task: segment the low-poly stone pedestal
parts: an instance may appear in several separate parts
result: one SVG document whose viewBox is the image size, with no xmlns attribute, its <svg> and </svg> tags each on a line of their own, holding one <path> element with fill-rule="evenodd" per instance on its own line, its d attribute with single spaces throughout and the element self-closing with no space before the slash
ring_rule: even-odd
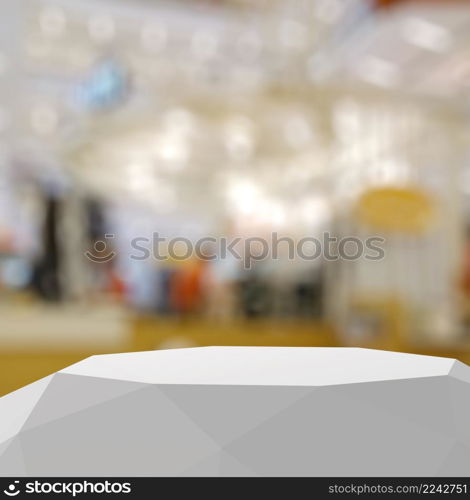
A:
<svg viewBox="0 0 470 500">
<path fill-rule="evenodd" d="M 252 476 L 470 476 L 470 368 L 456 360 L 361 349 L 332 348 L 208 347 L 202 348 L 94 356 L 0 399 L 0 475 L 59 476 L 140 476 L 145 475 Z"/>
</svg>

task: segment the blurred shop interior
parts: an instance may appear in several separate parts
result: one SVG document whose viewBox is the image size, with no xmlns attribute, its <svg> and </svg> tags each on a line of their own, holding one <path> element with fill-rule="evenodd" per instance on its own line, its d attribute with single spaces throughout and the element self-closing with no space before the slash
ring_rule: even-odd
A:
<svg viewBox="0 0 470 500">
<path fill-rule="evenodd" d="M 21 0 L 0 5 L 0 396 L 94 353 L 217 345 L 357 346 L 455 357 L 470 364 L 470 0 Z M 208 236 L 236 238 L 267 237 L 275 232 L 296 241 L 305 237 L 354 237 L 363 242 L 373 235 L 384 238 L 384 259 L 304 259 L 282 252 L 277 259 L 257 260 L 249 269 L 235 258 L 131 258 L 136 239 L 149 238 L 156 232 L 164 238 L 187 238 L 191 243 Z"/>
</svg>

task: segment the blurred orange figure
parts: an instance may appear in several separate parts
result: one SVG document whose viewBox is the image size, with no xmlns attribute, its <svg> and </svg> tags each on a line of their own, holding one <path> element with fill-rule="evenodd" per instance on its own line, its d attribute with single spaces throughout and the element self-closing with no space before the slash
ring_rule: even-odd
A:
<svg viewBox="0 0 470 500">
<path fill-rule="evenodd" d="M 179 314 L 184 315 L 199 312 L 203 302 L 203 283 L 205 274 L 206 264 L 202 259 L 190 259 L 182 262 L 175 271 L 171 279 L 170 286 L 170 302 L 173 309 Z"/>
</svg>

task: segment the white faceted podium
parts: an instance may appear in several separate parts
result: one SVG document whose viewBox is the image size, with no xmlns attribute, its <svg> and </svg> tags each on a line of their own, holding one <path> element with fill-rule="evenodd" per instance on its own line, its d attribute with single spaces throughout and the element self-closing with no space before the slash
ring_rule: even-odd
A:
<svg viewBox="0 0 470 500">
<path fill-rule="evenodd" d="M 57 476 L 456 476 L 470 476 L 470 367 L 452 359 L 348 348 L 206 347 L 200 348 L 94 356 L 6 396 L 0 399 L 0 475 Z"/>
</svg>

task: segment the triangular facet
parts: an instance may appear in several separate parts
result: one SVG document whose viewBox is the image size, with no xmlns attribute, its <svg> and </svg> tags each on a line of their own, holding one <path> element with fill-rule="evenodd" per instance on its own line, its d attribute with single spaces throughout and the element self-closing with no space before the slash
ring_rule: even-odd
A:
<svg viewBox="0 0 470 500">
<path fill-rule="evenodd" d="M 57 373 L 40 400 L 25 423 L 22 430 L 25 431 L 82 410 L 140 389 L 146 385 L 139 383 L 65 374 Z"/>
<path fill-rule="evenodd" d="M 250 431 L 242 437 L 225 447 L 230 454 L 258 475 L 265 476 L 287 475 L 292 476 L 387 476 L 391 474 L 399 476 L 423 476 L 430 470 L 435 470 L 443 456 L 450 450 L 454 440 L 381 409 L 365 401 L 349 398 L 350 385 L 320 388 Z M 365 384 L 375 392 L 384 390 L 383 384 Z M 407 382 L 396 382 L 398 391 L 401 383 Z"/>
<path fill-rule="evenodd" d="M 7 447 L 0 456 L 0 476 L 12 476 L 25 475 L 27 472 L 25 466 L 21 443 L 20 439 L 17 437 L 12 439 Z"/>
<path fill-rule="evenodd" d="M 159 387 L 194 423 L 208 434 L 218 443 L 222 446 L 232 441 L 312 392 L 316 389 L 310 387 L 240 386 L 233 386 L 203 385 L 199 386 L 183 385 L 170 385 Z"/>
<path fill-rule="evenodd" d="M 5 396 L 0 399 L 0 443 L 13 437 L 19 432 L 43 394 L 48 385 L 56 375 L 51 375 L 35 382 Z"/>
<path fill-rule="evenodd" d="M 449 402 L 449 410 L 453 418 L 452 432 L 455 440 L 469 447 L 470 447 L 470 385 L 458 379 L 449 377 L 448 380 Z"/>
<path fill-rule="evenodd" d="M 454 365 L 453 365 L 451 371 L 450 369 L 449 375 L 454 378 L 458 379 L 469 384 L 470 384 L 470 367 L 464 364 L 459 361 L 455 361 Z"/>
<path fill-rule="evenodd" d="M 470 448 L 459 443 L 456 443 L 445 457 L 443 457 L 443 461 L 436 472 L 436 476 L 455 477 L 468 477 L 470 470 Z"/>
<path fill-rule="evenodd" d="M 148 475 L 180 475 L 191 466 L 204 458 L 220 450 L 217 444 L 191 421 L 187 416 L 156 387 L 148 386 L 141 389 L 90 407 L 25 431 L 21 435 L 26 465 L 38 475 L 104 476 L 109 475 L 137 476 Z"/>
</svg>

